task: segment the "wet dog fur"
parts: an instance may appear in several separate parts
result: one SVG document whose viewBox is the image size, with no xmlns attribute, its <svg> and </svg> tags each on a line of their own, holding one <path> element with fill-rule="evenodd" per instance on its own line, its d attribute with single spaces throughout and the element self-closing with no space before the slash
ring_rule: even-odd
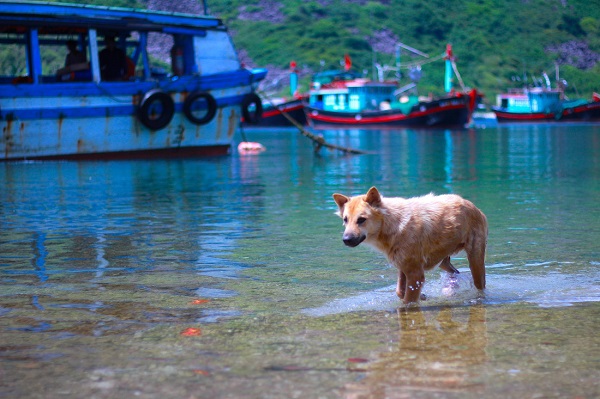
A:
<svg viewBox="0 0 600 399">
<path fill-rule="evenodd" d="M 485 267 L 484 263 L 488 229 L 486 216 L 471 202 L 457 195 L 450 194 L 437 196 L 432 194 L 413 198 L 384 198 L 374 186 L 364 195 L 350 197 L 335 193 L 333 197 L 339 209 L 337 213 L 343 220 L 344 227 L 343 240 L 344 244 L 350 247 L 355 247 L 364 242 L 385 254 L 389 262 L 398 269 L 397 295 L 407 304 L 418 301 L 425 279 L 425 271 L 434 268 L 437 264 L 444 270 L 451 273 L 459 273 L 450 262 L 450 256 L 462 250 L 466 252 L 475 287 L 480 290 L 485 289 Z"/>
</svg>

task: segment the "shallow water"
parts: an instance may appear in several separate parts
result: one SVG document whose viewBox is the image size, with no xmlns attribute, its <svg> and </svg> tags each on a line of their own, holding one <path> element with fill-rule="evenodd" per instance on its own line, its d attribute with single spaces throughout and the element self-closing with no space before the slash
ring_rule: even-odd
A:
<svg viewBox="0 0 600 399">
<path fill-rule="evenodd" d="M 373 151 L 372 155 L 344 156 L 326 151 L 316 156 L 309 142 L 293 130 L 246 130 L 247 137 L 268 147 L 264 154 L 199 160 L 114 162 L 34 162 L 0 163 L 0 397 L 181 398 L 338 398 L 524 397 L 589 398 L 600 397 L 600 249 L 600 125 L 520 125 L 460 131 L 327 131 L 322 134 L 331 142 Z M 394 295 L 395 272 L 380 255 L 366 247 L 346 248 L 341 241 L 342 228 L 331 193 L 360 194 L 373 185 L 390 197 L 455 192 L 473 201 L 488 216 L 487 288 L 483 296 L 473 289 L 464 253 L 452 261 L 461 272 L 456 282 L 437 269 L 428 273 L 421 307 L 405 309 Z"/>
</svg>

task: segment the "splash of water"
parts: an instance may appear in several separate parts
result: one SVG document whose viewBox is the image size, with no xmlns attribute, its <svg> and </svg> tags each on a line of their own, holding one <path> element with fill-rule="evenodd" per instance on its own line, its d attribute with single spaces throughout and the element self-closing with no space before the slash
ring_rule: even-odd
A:
<svg viewBox="0 0 600 399">
<path fill-rule="evenodd" d="M 555 272 L 537 273 L 539 268 L 531 267 L 527 274 L 515 275 L 488 273 L 486 290 L 482 293 L 474 288 L 470 274 L 466 269 L 456 276 L 445 273 L 431 276 L 427 281 L 423 290 L 427 299 L 421 302 L 421 307 L 450 306 L 461 306 L 479 303 L 491 305 L 507 303 L 525 302 L 542 307 L 562 307 L 584 302 L 600 302 L 600 271 L 595 268 L 576 273 L 561 273 Z M 403 305 L 395 293 L 395 284 L 344 298 L 336 299 L 319 307 L 303 309 L 302 313 L 316 317 L 349 312 L 373 310 L 391 310 Z M 489 269 L 504 269 L 510 265 L 501 266 L 491 265 Z M 543 262 L 538 265 L 529 266 L 547 266 L 549 262 Z"/>
</svg>

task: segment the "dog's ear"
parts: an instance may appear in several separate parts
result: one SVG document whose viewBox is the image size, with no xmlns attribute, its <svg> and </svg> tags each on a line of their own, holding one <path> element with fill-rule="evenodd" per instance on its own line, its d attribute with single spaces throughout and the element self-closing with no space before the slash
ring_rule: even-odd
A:
<svg viewBox="0 0 600 399">
<path fill-rule="evenodd" d="M 381 196 L 379 192 L 376 187 L 371 187 L 367 193 L 365 197 L 365 202 L 374 207 L 378 207 L 381 203 Z"/>
<path fill-rule="evenodd" d="M 344 206 L 350 199 L 350 198 L 341 194 L 336 193 L 332 195 L 339 209 L 337 213 L 341 218 Z"/>
</svg>

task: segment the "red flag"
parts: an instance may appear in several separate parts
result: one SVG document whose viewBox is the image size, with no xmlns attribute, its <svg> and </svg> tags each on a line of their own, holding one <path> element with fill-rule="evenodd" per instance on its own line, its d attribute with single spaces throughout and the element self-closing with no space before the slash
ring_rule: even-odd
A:
<svg viewBox="0 0 600 399">
<path fill-rule="evenodd" d="M 352 62 L 350 56 L 347 54 L 345 54 L 344 59 L 345 70 L 347 71 L 350 70 L 351 66 L 352 66 Z"/>
<path fill-rule="evenodd" d="M 454 60 L 453 52 L 452 50 L 452 46 L 451 44 L 447 44 L 446 49 L 446 54 L 445 59 L 448 60 Z"/>
</svg>

